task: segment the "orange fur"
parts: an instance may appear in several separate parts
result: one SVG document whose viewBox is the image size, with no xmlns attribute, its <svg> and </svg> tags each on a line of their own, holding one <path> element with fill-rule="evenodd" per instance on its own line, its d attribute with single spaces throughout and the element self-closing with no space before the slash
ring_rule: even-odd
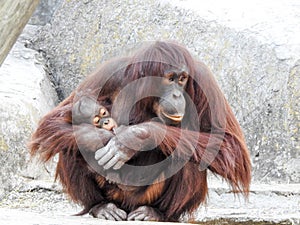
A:
<svg viewBox="0 0 300 225">
<path fill-rule="evenodd" d="M 91 207 L 111 202 L 128 212 L 132 211 L 141 205 L 147 205 L 155 208 L 163 214 L 166 221 L 177 221 L 182 214 L 191 213 L 201 204 L 205 202 L 207 194 L 207 169 L 221 176 L 230 183 L 234 191 L 239 191 L 247 196 L 251 179 L 251 166 L 249 154 L 242 131 L 230 107 L 212 75 L 205 65 L 195 60 L 183 46 L 169 42 L 157 42 L 140 49 L 132 56 L 125 58 L 118 58 L 105 64 L 89 77 L 65 100 L 43 118 L 33 136 L 30 145 L 31 155 L 40 154 L 43 161 L 47 161 L 55 155 L 59 153 L 59 161 L 57 165 L 57 176 L 72 199 L 85 207 L 84 212 L 88 212 Z M 76 94 L 81 92 L 96 98 L 99 102 L 104 103 L 106 108 L 110 111 L 117 95 L 122 88 L 131 82 L 140 78 L 154 76 L 162 76 L 163 72 L 170 69 L 170 65 L 180 66 L 187 65 L 190 76 L 185 90 L 193 104 L 187 104 L 186 114 L 192 117 L 184 117 L 185 127 L 165 126 L 157 122 L 149 122 L 155 115 L 155 104 L 158 100 L 153 97 L 145 98 L 135 104 L 129 119 L 130 124 L 147 125 L 151 132 L 159 137 L 165 135 L 164 139 L 155 150 L 149 152 L 146 158 L 138 154 L 131 163 L 138 166 L 146 165 L 150 162 L 153 164 L 162 160 L 174 153 L 174 160 L 188 159 L 184 167 L 171 177 L 163 181 L 146 186 L 125 188 L 116 184 L 110 184 L 101 176 L 89 168 L 79 150 L 73 134 L 72 119 L 72 104 L 77 101 Z M 144 93 L 153 93 L 157 85 L 148 81 L 131 90 L 130 96 L 140 96 Z M 114 113 L 113 118 L 121 125 L 125 125 L 122 111 Z M 118 104 L 121 109 L 128 104 L 129 99 L 125 98 Z M 195 106 L 198 115 L 193 116 L 191 105 Z M 195 123 L 199 119 L 199 124 Z"/>
</svg>

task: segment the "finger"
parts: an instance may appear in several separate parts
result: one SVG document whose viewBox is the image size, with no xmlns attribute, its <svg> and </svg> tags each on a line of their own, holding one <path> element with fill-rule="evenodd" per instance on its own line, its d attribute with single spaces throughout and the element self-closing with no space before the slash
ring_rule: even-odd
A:
<svg viewBox="0 0 300 225">
<path fill-rule="evenodd" d="M 111 214 L 106 211 L 104 212 L 103 213 L 106 219 L 110 220 L 115 221 L 115 219 Z"/>
<path fill-rule="evenodd" d="M 117 163 L 118 163 L 119 159 L 116 155 L 114 156 L 112 156 L 114 157 L 110 159 L 110 160 L 102 167 L 106 170 L 112 167 Z"/>
<path fill-rule="evenodd" d="M 97 161 L 105 155 L 107 151 L 107 147 L 106 146 L 100 149 L 95 152 L 95 158 Z"/>
<path fill-rule="evenodd" d="M 95 158 L 96 160 L 100 160 L 103 157 L 110 152 L 113 152 L 114 143 L 115 143 L 112 139 L 107 145 L 100 149 L 96 151 Z M 113 157 L 113 154 L 112 155 Z"/>
<path fill-rule="evenodd" d="M 109 213 L 111 214 L 111 215 L 114 219 L 112 220 L 118 221 L 122 221 L 123 219 L 114 211 L 113 211 Z"/>
<path fill-rule="evenodd" d="M 98 159 L 98 164 L 101 166 L 105 165 L 114 155 L 113 156 L 112 152 L 108 151 L 110 152 L 108 152 L 101 158 L 100 159 L 99 161 Z"/>
<path fill-rule="evenodd" d="M 98 214 L 97 217 L 98 219 L 102 219 L 105 220 L 107 218 L 102 214 Z"/>
<path fill-rule="evenodd" d="M 114 170 L 117 170 L 121 168 L 121 167 L 126 163 L 122 161 L 118 161 L 113 167 Z"/>
<path fill-rule="evenodd" d="M 137 212 L 135 211 L 130 213 L 129 212 L 127 219 L 128 220 L 133 221 L 137 215 L 138 216 L 140 213 L 141 215 L 141 212 Z"/>
<path fill-rule="evenodd" d="M 146 216 L 146 218 L 145 216 L 143 220 L 146 221 L 155 220 L 149 216 Z"/>
<path fill-rule="evenodd" d="M 116 215 L 117 213 L 119 217 L 123 220 L 125 220 L 127 218 L 127 214 L 124 210 L 120 209 L 118 209 L 115 211 Z"/>
<path fill-rule="evenodd" d="M 144 220 L 145 216 L 145 214 L 144 213 L 140 213 L 140 214 L 134 217 L 135 222 L 136 221 L 140 221 Z"/>
</svg>

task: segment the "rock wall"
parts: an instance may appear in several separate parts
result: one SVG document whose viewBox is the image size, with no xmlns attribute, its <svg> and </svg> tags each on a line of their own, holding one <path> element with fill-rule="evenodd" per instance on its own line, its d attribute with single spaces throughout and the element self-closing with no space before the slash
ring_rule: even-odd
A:
<svg viewBox="0 0 300 225">
<path fill-rule="evenodd" d="M 52 18 L 54 13 L 58 7 L 59 7 L 62 2 L 62 0 L 42 0 L 37 7 L 29 22 L 28 23 L 32 25 L 45 25 L 50 22 Z"/>
<path fill-rule="evenodd" d="M 276 29 L 281 26 L 290 29 L 290 34 L 280 33 L 283 37 L 290 37 L 292 32 L 295 37 L 284 42 L 269 38 L 262 40 L 255 28 L 273 30 L 272 24 L 264 23 L 235 29 L 223 23 L 228 18 L 222 17 L 222 21 L 213 17 L 207 17 L 204 1 L 193 1 L 201 4 L 200 12 L 195 8 L 191 11 L 184 4 L 193 0 L 178 0 L 179 6 L 174 6 L 175 0 L 150 0 L 138 1 L 132 0 L 110 1 L 90 0 L 78 1 L 56 0 L 43 0 L 31 21 L 26 28 L 4 63 L 0 68 L 0 171 L 2 175 L 0 179 L 0 207 L 4 213 L 0 219 L 9 224 L 22 223 L 31 223 L 42 218 L 49 223 L 59 215 L 65 215 L 59 219 L 65 223 L 70 223 L 74 220 L 65 216 L 81 211 L 80 207 L 69 204 L 68 199 L 61 194 L 61 187 L 53 183 L 54 164 L 41 165 L 34 159 L 30 159 L 26 145 L 39 119 L 54 107 L 58 102 L 69 94 L 88 73 L 104 60 L 119 54 L 126 48 L 145 40 L 174 39 L 186 45 L 196 56 L 210 67 L 233 108 L 245 132 L 253 163 L 254 184 L 252 184 L 248 205 L 234 196 L 226 186 L 213 176 L 209 177 L 209 192 L 208 206 L 200 207 L 195 216 L 195 221 L 211 224 L 299 224 L 299 215 L 300 151 L 299 134 L 300 122 L 300 57 L 299 53 L 300 41 L 296 38 L 300 33 L 298 25 L 300 21 L 293 17 L 294 26 L 287 16 L 300 10 L 300 4 L 295 4 L 292 11 L 277 6 L 280 0 L 272 0 L 271 9 L 277 8 L 285 17 L 280 17 L 286 24 L 275 25 Z M 222 9 L 222 16 L 227 15 L 222 5 L 230 8 L 230 1 L 214 0 L 214 7 L 208 14 L 218 13 L 218 9 Z M 264 14 L 263 9 L 251 2 L 253 8 Z M 95 222 L 92 218 L 74 218 L 82 219 L 91 224 Z M 298 0 L 288 0 L 283 4 L 287 4 Z M 5 208 L 19 208 L 15 212 Z M 19 216 L 20 208 L 24 211 L 24 215 Z M 37 214 L 25 213 L 29 209 Z M 259 3 L 266 4 L 267 0 Z M 28 46 L 36 50 L 27 49 Z M 42 25 L 39 29 L 36 25 Z"/>
<path fill-rule="evenodd" d="M 167 2 L 150 0 L 142 1 L 129 0 L 115 1 L 96 1 L 64 1 L 55 14 L 50 24 L 47 24 L 33 41 L 33 48 L 44 51 L 48 57 L 58 93 L 61 99 L 67 96 L 78 84 L 82 79 L 104 60 L 116 54 L 119 50 L 143 41 L 165 39 L 177 40 L 187 46 L 189 50 L 210 67 L 232 106 L 234 111 L 244 130 L 253 161 L 253 173 L 255 181 L 266 182 L 300 182 L 300 158 L 299 154 L 300 146 L 299 138 L 300 134 L 299 95 L 299 75 L 300 57 L 286 58 L 274 51 L 274 45 L 257 39 L 255 33 L 246 30 L 242 31 L 237 31 L 219 24 L 218 21 L 207 21 L 195 12 L 171 5 Z"/>
<path fill-rule="evenodd" d="M 79 82 L 101 62 L 121 52 L 126 48 L 140 42 L 150 40 L 172 39 L 184 44 L 197 57 L 211 68 L 243 128 L 252 157 L 254 180 L 259 182 L 300 183 L 300 145 L 299 141 L 300 115 L 299 99 L 300 95 L 300 56 L 287 57 L 278 53 L 272 44 L 258 40 L 253 32 L 248 30 L 238 31 L 220 24 L 216 21 L 207 21 L 195 12 L 171 5 L 166 1 L 147 0 L 143 1 L 99 1 L 74 1 L 48 0 L 41 5 L 48 10 L 44 17 L 36 19 L 39 14 L 33 17 L 31 24 L 46 24 L 37 31 L 35 26 L 28 26 L 3 65 L 0 69 L 1 83 L 0 97 L 2 102 L 0 109 L 0 153 L 1 173 L 8 174 L 0 179 L 3 184 L 0 194 L 5 190 L 16 189 L 27 178 L 46 176 L 44 167 L 36 167 L 36 162 L 31 163 L 26 145 L 39 119 L 57 104 L 57 96 L 62 100 L 77 86 Z M 34 51 L 24 47 L 25 44 L 38 51 Z"/>
<path fill-rule="evenodd" d="M 0 69 L 0 100 L 1 104 L 0 109 L 0 173 L 4 175 L 0 177 L 1 188 L 0 186 L 0 200 L 6 192 L 12 190 L 19 190 L 23 185 L 26 180 L 39 179 L 51 179 L 53 182 L 53 173 L 48 175 L 49 171 L 45 166 L 38 163 L 36 159 L 30 158 L 27 146 L 29 140 L 32 133 L 37 126 L 39 119 L 54 107 L 58 102 L 57 96 L 52 86 L 44 69 L 43 57 L 33 50 L 25 48 L 24 44 L 29 38 L 28 36 L 32 37 L 36 31 L 35 27 L 27 26 L 2 65 Z"/>
</svg>

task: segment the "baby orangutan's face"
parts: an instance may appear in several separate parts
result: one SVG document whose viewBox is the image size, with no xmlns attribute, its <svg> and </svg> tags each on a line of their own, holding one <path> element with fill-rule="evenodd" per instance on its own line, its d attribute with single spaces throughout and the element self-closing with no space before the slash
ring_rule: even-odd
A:
<svg viewBox="0 0 300 225">
<path fill-rule="evenodd" d="M 107 118 L 102 118 L 99 122 L 100 128 L 101 128 L 111 131 L 118 126 L 117 125 L 117 124 L 114 119 L 110 117 L 105 117 Z"/>
<path fill-rule="evenodd" d="M 110 114 L 106 108 L 102 106 L 100 106 L 99 113 L 99 114 L 94 117 L 93 121 L 93 125 L 94 125 L 100 128 L 100 121 L 102 118 L 109 117 L 110 115 Z"/>
<path fill-rule="evenodd" d="M 118 126 L 114 119 L 110 117 L 110 114 L 106 108 L 102 106 L 100 106 L 99 114 L 95 116 L 93 120 L 93 124 L 97 127 L 105 129 L 111 131 Z"/>
</svg>

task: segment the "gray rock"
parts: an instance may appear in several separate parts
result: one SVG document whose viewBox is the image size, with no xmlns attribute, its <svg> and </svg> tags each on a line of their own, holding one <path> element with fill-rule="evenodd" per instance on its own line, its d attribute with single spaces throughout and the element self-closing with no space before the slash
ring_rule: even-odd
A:
<svg viewBox="0 0 300 225">
<path fill-rule="evenodd" d="M 24 47 L 24 41 L 30 36 L 35 33 L 35 28 L 27 25 L 22 37 L 20 37 L 1 67 L 0 70 L 0 99 L 1 103 L 0 110 L 0 170 L 2 175 L 0 179 L 1 186 L 0 189 L 0 197 L 7 191 L 19 189 L 26 180 L 36 178 L 47 178 L 53 180 L 53 174 L 48 174 L 50 169 L 53 173 L 53 169 L 38 164 L 36 159 L 31 159 L 27 148 L 27 144 L 33 131 L 37 126 L 38 120 L 57 104 L 57 96 L 51 84 L 43 67 L 43 63 L 38 60 L 43 58 L 35 51 Z"/>
<path fill-rule="evenodd" d="M 15 209 L 14 210 L 0 209 L 0 222 L 2 216 L 6 219 L 2 221 L 7 225 L 30 225 L 34 224 L 45 225 L 55 224 L 64 225 L 97 225 L 101 224 L 110 225 L 114 225 L 117 223 L 114 221 L 108 221 L 99 219 L 95 219 L 84 217 L 78 217 L 69 215 L 65 216 L 58 214 L 49 215 L 44 213 L 40 214 L 32 212 L 28 212 Z M 128 225 L 132 224 L 137 225 L 159 225 L 162 223 L 156 222 L 132 221 L 118 221 L 117 224 L 122 225 Z M 175 223 L 169 223 L 166 222 L 165 225 L 174 225 Z M 183 223 L 177 223 L 175 225 L 186 225 Z"/>
<path fill-rule="evenodd" d="M 223 21 L 216 17 L 207 17 L 179 6 L 170 5 L 169 0 L 161 1 L 148 0 L 142 1 L 99 1 L 65 1 L 58 9 L 51 22 L 51 16 L 60 2 L 59 0 L 40 1 L 44 8 L 38 15 L 45 13 L 45 17 L 30 20 L 36 24 L 47 24 L 37 33 L 35 26 L 27 26 L 10 54 L 0 69 L 0 101 L 0 171 L 2 175 L 0 179 L 0 223 L 11 224 L 99 224 L 99 220 L 87 216 L 81 217 L 73 217 L 69 215 L 79 212 L 81 208 L 69 202 L 68 198 L 61 193 L 61 186 L 53 181 L 53 165 L 38 165 L 36 159 L 30 159 L 26 145 L 39 119 L 57 104 L 56 90 L 61 99 L 69 94 L 85 76 L 93 70 L 98 64 L 114 55 L 118 55 L 124 48 L 146 40 L 174 39 L 184 44 L 201 60 L 210 66 L 234 110 L 244 129 L 254 166 L 254 180 L 248 202 L 233 195 L 226 184 L 209 179 L 209 198 L 207 206 L 200 207 L 195 216 L 196 221 L 208 224 L 300 224 L 299 197 L 300 184 L 286 184 L 300 182 L 299 141 L 300 111 L 299 107 L 300 87 L 300 64 L 296 31 L 292 46 L 278 38 L 272 39 L 269 33 L 264 33 L 263 38 L 256 36 L 258 32 L 266 30 L 266 23 L 239 29 L 233 28 Z M 294 31 L 299 23 L 291 23 L 284 26 Z M 28 46 L 37 49 L 40 53 L 24 47 L 24 42 Z M 219 6 L 215 5 L 210 13 L 215 14 Z M 299 5 L 295 4 L 293 13 L 299 10 Z M 35 36 L 33 45 L 27 41 Z M 100 221 L 106 224 L 114 224 L 114 222 Z M 134 224 L 147 224 L 142 221 Z M 121 222 L 128 225 L 133 222 Z M 268 28 L 272 28 L 272 24 L 268 24 Z M 227 8 L 223 13 L 227 15 Z M 285 21 L 290 22 L 285 16 Z"/>
<path fill-rule="evenodd" d="M 53 76 L 61 99 L 65 97 L 77 86 L 80 81 L 100 63 L 111 56 L 116 55 L 126 46 L 130 46 L 145 40 L 172 39 L 184 44 L 202 61 L 210 67 L 233 108 L 244 130 L 253 161 L 253 170 L 254 180 L 262 182 L 300 182 L 300 162 L 299 151 L 300 145 L 299 138 L 300 134 L 299 83 L 299 51 L 289 51 L 294 46 L 296 50 L 300 45 L 299 40 L 292 45 L 284 42 L 279 37 L 274 41 L 269 33 L 259 36 L 258 32 L 263 31 L 263 20 L 256 29 L 254 25 L 242 27 L 238 30 L 229 27 L 217 18 L 208 21 L 196 12 L 172 5 L 167 1 L 148 0 L 144 1 L 101 1 L 65 1 L 57 11 L 51 23 L 44 27 L 34 41 L 33 48 L 44 51 L 49 59 Z M 299 14 L 291 13 L 290 20 L 294 22 L 286 25 L 293 28 L 297 31 L 299 18 Z M 272 24 L 267 28 L 270 33 L 277 24 Z M 295 4 L 292 12 L 299 10 L 300 6 Z M 281 5 L 271 6 L 281 11 Z M 215 13 L 213 8 L 210 13 Z M 280 24 L 284 27 L 281 19 Z"/>
<path fill-rule="evenodd" d="M 62 2 L 62 0 L 41 0 L 35 11 L 30 20 L 28 23 L 32 25 L 44 25 L 50 22 L 55 11 Z"/>
<path fill-rule="evenodd" d="M 195 222 L 203 224 L 212 225 L 233 224 L 240 225 L 244 224 L 249 225 L 264 225 L 269 224 L 296 225 L 300 224 L 300 211 L 299 207 L 300 195 L 300 184 L 264 185 L 260 184 L 251 186 L 251 191 L 248 201 L 238 195 L 233 195 L 227 185 L 219 180 L 211 177 L 209 180 L 209 197 L 206 205 L 202 205 L 195 214 Z M 80 207 L 69 202 L 67 197 L 61 194 L 58 189 L 54 187 L 50 188 L 42 184 L 32 184 L 33 189 L 22 188 L 21 191 L 13 191 L 8 194 L 1 200 L 0 211 L 0 223 L 9 224 L 107 224 L 116 224 L 112 221 L 104 221 L 95 219 L 88 215 L 76 217 L 70 216 L 81 211 Z M 117 224 L 156 224 L 152 222 L 126 222 L 124 221 Z M 182 222 L 187 222 L 187 218 L 182 218 Z"/>
<path fill-rule="evenodd" d="M 196 221 L 207 222 L 210 224 L 287 224 L 300 224 L 300 211 L 299 207 L 300 195 L 300 184 L 252 184 L 250 190 L 249 198 L 245 199 L 239 195 L 233 195 L 227 184 L 222 182 L 214 177 L 210 177 L 209 182 L 210 189 L 209 192 L 209 196 L 207 206 L 203 207 L 200 207 L 196 214 Z"/>
</svg>

